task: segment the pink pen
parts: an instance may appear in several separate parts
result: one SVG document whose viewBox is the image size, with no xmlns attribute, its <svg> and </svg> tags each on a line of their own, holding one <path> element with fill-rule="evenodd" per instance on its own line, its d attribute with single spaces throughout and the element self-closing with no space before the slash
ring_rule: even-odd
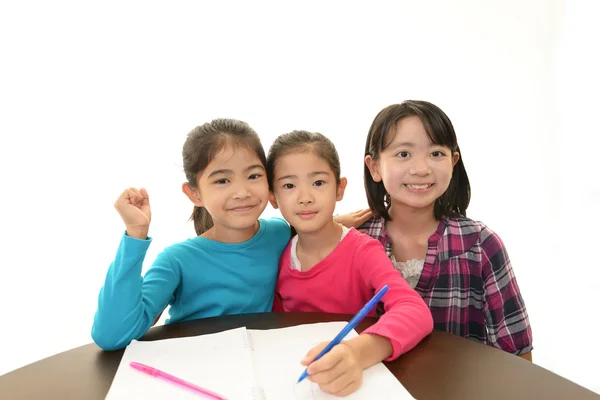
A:
<svg viewBox="0 0 600 400">
<path fill-rule="evenodd" d="M 208 390 L 191 383 L 162 371 L 157 369 L 140 363 L 134 362 L 130 362 L 130 366 L 137 370 L 157 378 L 165 380 L 176 385 L 187 389 L 199 394 L 206 395 L 218 400 L 226 400 L 224 397 Z"/>
</svg>

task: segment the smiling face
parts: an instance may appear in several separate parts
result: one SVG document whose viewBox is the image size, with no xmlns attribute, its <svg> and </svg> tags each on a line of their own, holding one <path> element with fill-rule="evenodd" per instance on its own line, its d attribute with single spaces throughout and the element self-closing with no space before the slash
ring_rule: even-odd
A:
<svg viewBox="0 0 600 400">
<path fill-rule="evenodd" d="M 299 234 L 317 232 L 333 221 L 333 215 L 335 208 L 336 202 L 342 199 L 346 183 L 345 179 L 341 177 L 339 185 L 333 171 L 328 162 L 308 150 L 303 152 L 293 152 L 277 157 L 274 168 L 272 206 L 280 209 L 283 216 L 296 230 Z"/>
<path fill-rule="evenodd" d="M 242 230 L 254 227 L 259 217 L 265 209 L 269 194 L 268 185 L 264 166 L 256 154 L 245 146 L 228 143 L 222 150 L 218 152 L 204 170 L 198 179 L 197 188 L 189 188 L 189 196 L 196 206 L 205 207 L 211 216 L 215 227 L 220 229 L 235 230 Z"/>
<path fill-rule="evenodd" d="M 419 117 L 411 116 L 400 120 L 389 134 L 394 137 L 377 159 L 367 158 L 366 162 L 372 177 L 374 181 L 383 183 L 392 200 L 392 205 L 396 204 L 418 209 L 433 207 L 436 199 L 443 195 L 447 189 L 452 177 L 453 168 L 459 158 L 459 152 L 452 152 L 449 147 L 433 144 Z"/>
</svg>

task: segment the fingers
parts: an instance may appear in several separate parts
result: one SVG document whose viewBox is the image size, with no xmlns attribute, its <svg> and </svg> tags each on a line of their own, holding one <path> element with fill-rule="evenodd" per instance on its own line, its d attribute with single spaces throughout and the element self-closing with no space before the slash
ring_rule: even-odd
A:
<svg viewBox="0 0 600 400">
<path fill-rule="evenodd" d="M 371 210 L 369 209 L 363 209 L 365 210 L 358 211 L 356 216 L 358 221 L 358 225 L 360 226 L 361 225 L 373 216 L 373 214 Z"/>
<path fill-rule="evenodd" d="M 138 189 L 132 187 L 128 189 L 128 193 L 129 197 L 128 198 L 130 202 L 134 205 L 139 206 L 141 205 L 143 201 L 143 197 L 140 193 Z"/>
<path fill-rule="evenodd" d="M 364 209 L 363 209 L 355 211 L 354 213 L 359 217 L 366 215 L 368 215 L 372 214 L 372 211 L 368 208 Z"/>
<path fill-rule="evenodd" d="M 358 365 L 351 348 L 346 343 L 341 343 L 333 347 L 333 349 L 318 360 L 313 362 L 308 366 L 307 371 L 312 381 L 319 383 L 325 383 L 330 382 L 342 374 L 350 370 L 357 369 Z"/>
<path fill-rule="evenodd" d="M 149 205 L 149 196 L 147 190 L 144 188 L 140 188 L 139 192 L 143 199 L 143 203 Z"/>
<path fill-rule="evenodd" d="M 317 383 L 326 392 L 339 396 L 344 396 L 353 392 L 359 388 L 362 382 L 362 371 L 350 347 L 342 343 L 334 348 L 327 354 L 320 359 L 310 364 L 308 368 L 309 378 L 312 382 Z"/>
<path fill-rule="evenodd" d="M 148 202 L 148 192 L 144 189 L 139 190 L 133 187 L 131 187 L 123 191 L 118 201 L 121 200 L 127 204 L 131 204 L 139 208 L 143 205 L 145 201 Z"/>
<path fill-rule="evenodd" d="M 344 374 L 347 370 L 347 365 L 341 358 L 324 356 L 323 358 L 309 365 L 308 369 L 309 379 L 313 382 L 320 384 L 326 384 L 330 383 Z"/>
<path fill-rule="evenodd" d="M 359 389 L 362 384 L 362 375 L 357 379 L 349 382 L 343 377 L 341 377 L 328 384 L 319 385 L 321 389 L 325 392 L 332 394 L 339 397 L 344 397 L 349 395 Z"/>
<path fill-rule="evenodd" d="M 306 366 L 310 364 L 318 355 L 328 344 L 328 342 L 321 342 L 321 343 L 314 347 L 310 350 L 309 351 L 301 361 L 301 364 Z"/>
<path fill-rule="evenodd" d="M 342 361 L 344 355 L 339 351 L 335 351 L 338 346 L 333 347 L 333 349 L 318 360 L 310 363 L 307 369 L 307 371 L 310 376 L 320 374 L 326 371 L 332 370 L 338 364 Z M 335 376 L 329 379 L 329 380 L 333 379 Z"/>
</svg>

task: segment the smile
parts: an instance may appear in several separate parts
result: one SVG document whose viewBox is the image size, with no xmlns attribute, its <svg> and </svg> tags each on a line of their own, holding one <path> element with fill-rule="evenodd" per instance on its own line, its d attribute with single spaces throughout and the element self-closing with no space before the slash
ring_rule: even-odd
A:
<svg viewBox="0 0 600 400">
<path fill-rule="evenodd" d="M 415 185 L 405 184 L 403 185 L 409 189 L 416 190 L 426 190 L 432 187 L 435 184 L 427 184 Z"/>
<path fill-rule="evenodd" d="M 250 210 L 254 208 L 256 206 L 254 205 L 248 205 L 246 206 L 241 206 L 235 207 L 230 209 L 230 211 L 239 212 L 245 212 Z"/>
</svg>

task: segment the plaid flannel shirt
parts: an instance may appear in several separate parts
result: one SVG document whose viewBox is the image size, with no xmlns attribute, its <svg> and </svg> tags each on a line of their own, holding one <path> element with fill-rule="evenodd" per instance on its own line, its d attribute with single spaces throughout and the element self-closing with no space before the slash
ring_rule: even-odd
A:
<svg viewBox="0 0 600 400">
<path fill-rule="evenodd" d="M 446 218 L 441 220 L 436 231 L 428 240 L 428 248 L 421 275 L 415 289 L 423 298 L 431 310 L 434 321 L 434 329 L 446 331 L 490 345 L 514 354 L 523 354 L 532 350 L 532 335 L 528 315 L 505 248 L 499 236 L 482 223 L 466 218 Z M 382 243 L 389 257 L 392 255 L 392 243 L 385 230 L 385 222 L 383 218 L 374 217 L 367 221 L 360 229 L 367 229 L 369 235 Z"/>
</svg>

